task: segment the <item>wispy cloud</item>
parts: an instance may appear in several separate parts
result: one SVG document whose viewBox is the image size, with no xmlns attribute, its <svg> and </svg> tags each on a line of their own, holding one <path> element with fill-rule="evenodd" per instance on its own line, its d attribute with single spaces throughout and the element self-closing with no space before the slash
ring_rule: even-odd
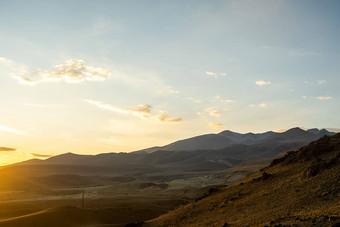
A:
<svg viewBox="0 0 340 227">
<path fill-rule="evenodd" d="M 4 131 L 17 134 L 21 135 L 25 135 L 25 133 L 19 130 L 15 129 L 2 125 L 0 125 L 0 130 L 3 131 Z"/>
<path fill-rule="evenodd" d="M 0 57 L 0 64 L 2 64 L 6 66 L 11 66 L 15 63 L 13 61 L 9 59 L 4 57 Z"/>
<path fill-rule="evenodd" d="M 208 125 L 209 128 L 216 130 L 222 130 L 224 127 L 222 123 L 218 123 L 210 122 Z"/>
<path fill-rule="evenodd" d="M 107 104 L 102 102 L 91 100 L 84 100 L 87 102 L 91 104 L 95 105 L 100 108 L 115 112 L 123 114 L 131 114 L 143 119 L 149 118 L 151 115 L 151 110 L 152 106 L 150 105 L 138 105 L 137 107 L 133 108 L 129 107 L 123 108 L 114 106 L 110 104 Z"/>
<path fill-rule="evenodd" d="M 178 122 L 182 121 L 182 118 L 174 118 L 170 116 L 166 113 L 164 112 L 159 113 L 161 114 L 156 115 L 156 116 L 159 121 L 166 122 Z"/>
<path fill-rule="evenodd" d="M 83 60 L 68 60 L 64 63 L 59 65 L 55 65 L 53 70 L 43 70 L 39 69 L 33 72 L 25 73 L 27 75 L 16 75 L 15 78 L 20 82 L 25 84 L 32 85 L 42 82 L 59 81 L 64 81 L 70 83 L 74 83 L 81 82 L 86 80 L 91 81 L 102 81 L 108 79 L 111 75 L 109 70 L 98 67 L 90 66 L 85 65 Z"/>
<path fill-rule="evenodd" d="M 271 84 L 271 82 L 269 81 L 258 80 L 260 81 L 256 81 L 255 84 L 259 86 L 262 86 Z"/>
<path fill-rule="evenodd" d="M 204 115 L 205 114 L 201 112 L 197 112 L 196 115 L 200 117 L 203 117 Z"/>
<path fill-rule="evenodd" d="M 325 100 L 329 100 L 333 98 L 334 97 L 328 96 L 320 96 L 316 97 L 310 96 L 302 96 L 303 99 L 312 99 Z"/>
<path fill-rule="evenodd" d="M 257 105 L 253 104 L 250 104 L 249 107 L 253 108 L 257 106 L 258 107 L 262 108 L 267 107 L 267 104 L 265 103 L 261 103 Z"/>
<path fill-rule="evenodd" d="M 329 100 L 333 98 L 329 96 L 317 96 L 319 97 L 315 97 L 319 100 Z"/>
<path fill-rule="evenodd" d="M 104 109 L 114 112 L 122 114 L 129 114 L 134 115 L 142 119 L 155 119 L 162 122 L 178 122 L 182 121 L 182 118 L 174 118 L 170 116 L 165 112 L 163 111 L 158 111 L 161 113 L 154 115 L 152 115 L 151 111 L 152 107 L 151 105 L 143 104 L 133 108 L 129 107 L 117 107 L 113 105 L 97 101 L 91 100 L 85 100 L 85 101 L 98 107 Z"/>
<path fill-rule="evenodd" d="M 220 118 L 220 115 L 219 111 L 218 111 L 212 107 L 208 108 L 207 107 L 206 111 L 210 116 L 218 118 L 219 116 Z"/>
<path fill-rule="evenodd" d="M 213 72 L 207 71 L 206 70 L 206 75 L 211 76 L 215 78 L 217 77 L 217 74 Z"/>
<path fill-rule="evenodd" d="M 33 157 L 40 158 L 48 158 L 53 156 L 51 155 L 42 154 L 34 153 L 30 153 Z"/>
<path fill-rule="evenodd" d="M 200 99 L 191 97 L 186 98 L 195 103 L 200 103 L 204 102 Z"/>
<path fill-rule="evenodd" d="M 224 99 L 221 97 L 217 95 L 213 97 L 213 100 L 218 102 L 225 103 L 231 103 L 235 102 L 235 101 L 228 99 Z"/>
<path fill-rule="evenodd" d="M 321 85 L 327 82 L 325 81 L 327 80 L 317 80 L 318 84 Z"/>
<path fill-rule="evenodd" d="M 228 75 L 224 72 L 219 73 L 207 71 L 206 70 L 205 74 L 214 78 L 217 78 L 221 76 L 225 76 Z"/>
<path fill-rule="evenodd" d="M 172 94 L 179 94 L 179 91 L 174 89 L 169 89 L 169 93 Z"/>
<path fill-rule="evenodd" d="M 16 148 L 0 147 L 0 151 L 4 151 L 8 152 L 12 151 L 16 151 Z"/>
</svg>

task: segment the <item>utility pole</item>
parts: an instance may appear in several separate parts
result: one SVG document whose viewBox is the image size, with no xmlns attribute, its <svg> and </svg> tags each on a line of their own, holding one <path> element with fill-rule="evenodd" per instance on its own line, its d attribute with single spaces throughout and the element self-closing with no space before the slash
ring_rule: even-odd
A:
<svg viewBox="0 0 340 227">
<path fill-rule="evenodd" d="M 82 193 L 82 208 L 84 208 L 84 204 L 85 194 L 84 188 L 83 186 Z"/>
</svg>

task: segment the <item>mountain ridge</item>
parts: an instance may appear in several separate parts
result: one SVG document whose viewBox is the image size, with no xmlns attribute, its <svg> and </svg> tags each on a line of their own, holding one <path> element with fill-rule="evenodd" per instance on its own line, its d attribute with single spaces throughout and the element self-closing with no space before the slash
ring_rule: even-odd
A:
<svg viewBox="0 0 340 227">
<path fill-rule="evenodd" d="M 297 148 L 304 145 L 325 135 L 330 135 L 334 134 L 326 130 L 322 130 L 310 132 L 297 128 L 293 128 L 281 133 L 277 133 L 270 131 L 263 133 L 248 133 L 244 134 L 232 132 L 227 130 L 217 134 L 208 134 L 177 141 L 162 147 L 154 147 L 128 153 L 104 153 L 96 155 L 82 155 L 70 153 L 61 154 L 44 160 L 29 160 L 15 165 L 76 165 L 99 166 L 114 166 L 124 168 L 124 166 L 139 165 L 151 166 L 160 169 L 177 169 L 183 171 L 211 171 L 228 168 L 245 161 L 274 157 L 281 152 Z"/>
</svg>

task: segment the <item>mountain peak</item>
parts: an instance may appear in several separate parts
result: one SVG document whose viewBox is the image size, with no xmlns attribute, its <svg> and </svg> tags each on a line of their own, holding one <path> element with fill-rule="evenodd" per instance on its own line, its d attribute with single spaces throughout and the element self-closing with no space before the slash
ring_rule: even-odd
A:
<svg viewBox="0 0 340 227">
<path fill-rule="evenodd" d="M 296 135 L 294 136 L 309 134 L 308 132 L 298 127 L 294 127 L 294 128 L 289 129 L 286 131 L 278 134 L 285 135 L 293 136 Z"/>
<path fill-rule="evenodd" d="M 243 135 L 240 133 L 234 132 L 229 130 L 225 130 L 223 131 L 217 134 L 220 134 L 218 135 L 232 136 Z"/>
<path fill-rule="evenodd" d="M 290 129 L 289 129 L 286 131 L 284 132 L 307 132 L 299 127 L 295 127 Z"/>
<path fill-rule="evenodd" d="M 320 133 L 320 130 L 316 128 L 311 128 L 313 129 L 308 129 L 307 132 L 309 132 L 313 134 L 315 134 L 315 135 Z"/>
</svg>

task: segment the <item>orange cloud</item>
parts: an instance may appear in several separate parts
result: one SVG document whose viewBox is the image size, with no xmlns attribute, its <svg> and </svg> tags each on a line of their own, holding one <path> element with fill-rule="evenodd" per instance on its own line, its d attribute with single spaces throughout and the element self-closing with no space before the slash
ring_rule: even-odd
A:
<svg viewBox="0 0 340 227">
<path fill-rule="evenodd" d="M 224 127 L 222 123 L 216 123 L 210 122 L 208 125 L 209 128 L 216 130 L 222 130 Z"/>
<path fill-rule="evenodd" d="M 16 151 L 16 148 L 0 147 L 0 151 L 4 151 L 8 152 L 12 151 Z"/>
<path fill-rule="evenodd" d="M 256 81 L 255 84 L 259 86 L 267 85 L 271 84 L 271 82 L 269 81 L 258 80 L 260 81 Z"/>
<path fill-rule="evenodd" d="M 182 121 L 182 118 L 174 118 L 170 116 L 166 113 L 165 112 L 161 112 L 160 114 L 156 116 L 159 121 L 166 122 L 178 122 Z"/>
<path fill-rule="evenodd" d="M 45 158 L 52 157 L 52 155 L 48 155 L 35 153 L 29 153 L 33 156 L 39 158 Z"/>
</svg>

